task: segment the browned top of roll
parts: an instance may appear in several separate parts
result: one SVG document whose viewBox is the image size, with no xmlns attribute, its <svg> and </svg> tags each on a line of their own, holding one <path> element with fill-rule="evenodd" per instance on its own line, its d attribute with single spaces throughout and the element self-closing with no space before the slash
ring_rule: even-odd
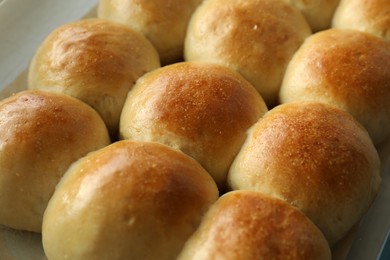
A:
<svg viewBox="0 0 390 260">
<path fill-rule="evenodd" d="M 149 141 L 155 141 L 164 143 L 181 150 L 198 160 L 213 176 L 219 184 L 224 182 L 229 165 L 243 142 L 248 128 L 256 122 L 259 117 L 267 111 L 265 103 L 252 85 L 237 73 L 224 66 L 199 62 L 185 62 L 167 66 L 147 74 L 139 80 L 134 88 L 129 94 L 122 112 L 120 124 L 120 130 L 121 138 Z"/>
<path fill-rule="evenodd" d="M 185 59 L 189 61 L 200 60 L 222 64 L 236 70 L 255 86 L 269 106 L 274 106 L 277 100 L 277 95 L 285 69 L 289 60 L 306 37 L 310 35 L 310 28 L 302 14 L 297 10 L 281 0 L 257 0 L 253 1 L 239 0 L 209 0 L 202 3 L 195 12 L 190 21 L 185 43 Z"/>
<path fill-rule="evenodd" d="M 61 258 L 66 255 L 71 258 L 84 259 L 106 258 L 123 259 L 174 259 L 187 239 L 198 225 L 203 214 L 218 197 L 218 190 L 213 180 L 208 174 L 196 161 L 182 153 L 162 144 L 125 141 L 118 141 L 112 145 L 90 154 L 74 164 L 63 178 L 51 200 L 45 213 L 42 233 L 45 251 L 49 258 Z"/>
<path fill-rule="evenodd" d="M 378 154 L 366 130 L 349 114 L 335 107 L 326 104 L 310 102 L 298 102 L 280 105 L 269 112 L 252 127 L 246 142 L 233 163 L 228 176 L 229 185 L 234 189 L 251 189 L 266 193 L 284 200 L 301 209 L 323 232 L 331 244 L 344 236 L 348 231 L 361 217 L 371 204 L 379 188 L 380 182 L 380 164 Z"/>
<path fill-rule="evenodd" d="M 146 72 L 160 67 L 158 53 L 149 41 L 142 35 L 121 24 L 101 19 L 87 19 L 65 24 L 53 30 L 38 48 L 29 67 L 28 82 L 29 88 L 36 89 L 43 89 L 48 91 L 65 93 L 84 101 L 98 111 L 106 123 L 112 135 L 117 135 L 120 113 L 127 93 L 138 78 Z"/>
<path fill-rule="evenodd" d="M 200 227 L 187 243 L 179 258 L 180 260 L 199 259 L 276 259 L 332 259 L 328 243 L 317 227 L 301 212 L 287 203 L 254 191 L 233 191 L 222 196 L 213 206 L 204 218 Z"/>
<path fill-rule="evenodd" d="M 107 129 L 103 121 L 93 109 L 81 101 L 62 94 L 57 94 L 34 90 L 28 90 L 16 94 L 0 102 L 0 158 L 1 177 L 0 182 L 0 206 L 7 209 L 0 212 L 0 223 L 14 228 L 40 232 L 43 213 L 56 185 L 71 163 L 88 153 L 109 144 L 110 142 Z"/>
<path fill-rule="evenodd" d="M 330 29 L 316 34 L 308 38 L 295 55 L 288 67 L 280 92 L 280 99 L 282 103 L 299 100 L 318 101 L 329 103 L 349 112 L 367 129 L 375 144 L 382 142 L 389 137 L 390 129 L 390 69 L 390 45 L 380 38 L 366 33 L 352 30 L 336 29 Z"/>
</svg>

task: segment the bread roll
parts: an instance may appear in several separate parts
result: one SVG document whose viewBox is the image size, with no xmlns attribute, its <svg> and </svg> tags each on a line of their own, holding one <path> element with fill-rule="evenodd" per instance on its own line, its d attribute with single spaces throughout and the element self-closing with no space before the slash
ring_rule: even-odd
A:
<svg viewBox="0 0 390 260">
<path fill-rule="evenodd" d="M 380 166 L 379 157 L 371 140 L 365 129 L 349 114 L 335 107 L 326 104 L 311 102 L 297 102 L 280 105 L 271 110 L 252 127 L 245 143 L 233 163 L 228 175 L 228 182 L 230 187 L 235 190 L 246 189 L 259 191 L 285 201 L 300 209 L 304 213 L 319 227 L 331 245 L 345 236 L 350 229 L 358 222 L 371 204 L 380 186 Z"/>
<path fill-rule="evenodd" d="M 192 14 L 196 8 L 203 0 L 124 0 L 120 1 L 110 0 L 100 0 L 98 7 L 98 17 L 107 19 L 126 24 L 133 29 L 141 33 L 152 42 L 158 51 L 161 59 L 162 64 L 166 65 L 183 60 L 183 45 L 188 23 Z"/>
<path fill-rule="evenodd" d="M 283 0 L 285 1 L 302 12 L 311 27 L 312 31 L 316 32 L 330 28 L 333 16 L 338 5 L 341 0 L 308 0 L 310 1 L 304 0 Z"/>
<path fill-rule="evenodd" d="M 213 180 L 208 174 L 196 161 L 180 152 L 161 144 L 126 141 L 119 141 L 100 150 L 90 154 L 73 164 L 59 184 L 49 204 L 44 216 L 42 236 L 44 249 L 48 259 L 108 259 L 112 260 L 119 259 L 175 259 L 188 237 L 195 231 L 203 214 L 218 197 L 218 190 Z"/>
<path fill-rule="evenodd" d="M 390 43 L 390 17 L 389 13 L 390 7 L 390 1 L 386 0 L 341 0 L 340 4 L 337 9 L 333 18 L 332 25 L 335 28 L 352 29 L 359 30 L 382 37 Z"/>
<path fill-rule="evenodd" d="M 284 201 L 270 197 L 254 191 L 232 191 L 222 196 L 212 207 L 202 221 L 199 228 L 186 244 L 178 259 L 179 260 L 207 260 L 222 259 L 227 260 L 250 259 L 302 259 L 331 260 L 331 255 L 329 245 L 320 230 L 301 212 Z"/>
<path fill-rule="evenodd" d="M 270 108 L 277 103 L 278 92 L 286 66 L 294 53 L 311 32 L 308 23 L 300 12 L 281 0 L 209 0 L 203 2 L 194 13 L 190 21 L 185 42 L 185 60 L 190 61 L 204 61 L 226 65 L 242 74 L 247 80 L 253 84 L 260 93 Z"/>
<path fill-rule="evenodd" d="M 28 83 L 28 88 L 63 93 L 78 98 L 96 109 L 105 122 L 113 138 L 117 138 L 120 113 L 127 94 L 137 79 L 146 72 L 150 71 L 160 66 L 158 54 L 154 47 L 145 37 L 125 26 L 120 24 L 99 19 L 87 19 L 62 25 L 51 33 L 44 41 L 37 50 L 29 68 Z"/>
<path fill-rule="evenodd" d="M 145 75 L 138 80 L 134 88 L 129 93 L 122 112 L 120 122 L 120 138 L 125 139 L 159 142 L 176 148 L 193 157 L 209 172 L 220 187 L 224 186 L 229 166 L 244 141 L 247 129 L 257 121 L 267 110 L 265 103 L 253 86 L 237 73 L 223 66 L 198 62 L 183 62 L 163 67 Z"/>
<path fill-rule="evenodd" d="M 0 224 L 17 229 L 40 232 L 43 213 L 56 185 L 71 163 L 83 156 L 89 152 L 108 145 L 110 141 L 106 127 L 99 115 L 91 108 L 82 102 L 66 95 L 33 90 L 27 90 L 0 101 L 0 153 L 0 209 Z"/>
<path fill-rule="evenodd" d="M 328 103 L 336 106 L 352 114 L 368 131 L 376 146 L 390 138 L 390 45 L 382 39 L 363 32 L 340 29 L 330 29 L 311 36 L 301 47 L 294 56 L 289 65 L 280 91 L 280 102 L 285 103 L 295 101 L 315 101 Z"/>
</svg>

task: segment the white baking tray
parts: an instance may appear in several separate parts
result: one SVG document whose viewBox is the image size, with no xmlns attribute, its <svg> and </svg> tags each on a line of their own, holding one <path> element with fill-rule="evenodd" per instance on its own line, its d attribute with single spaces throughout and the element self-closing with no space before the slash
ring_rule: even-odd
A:
<svg viewBox="0 0 390 260">
<path fill-rule="evenodd" d="M 0 98 L 4 98 L 12 93 L 26 88 L 26 72 L 30 61 L 36 49 L 46 36 L 55 28 L 67 22 L 74 21 L 85 17 L 94 16 L 98 0 L 70 0 L 66 1 L 60 0 L 0 0 Z M 361 223 L 353 234 L 344 241 L 336 252 L 334 259 L 362 260 L 381 259 L 386 259 L 382 252 L 388 252 L 390 248 L 385 248 L 385 242 L 390 226 L 390 165 L 384 162 L 390 148 L 385 147 L 381 151 L 384 163 L 383 164 L 384 177 L 379 195 L 369 211 L 364 217 Z M 41 260 L 46 259 L 42 247 L 40 234 L 17 231 L 0 226 L 0 260 Z"/>
</svg>

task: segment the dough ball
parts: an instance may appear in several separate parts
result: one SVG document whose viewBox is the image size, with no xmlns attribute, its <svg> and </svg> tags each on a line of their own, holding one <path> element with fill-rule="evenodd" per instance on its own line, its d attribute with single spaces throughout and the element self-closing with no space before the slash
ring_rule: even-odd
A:
<svg viewBox="0 0 390 260">
<path fill-rule="evenodd" d="M 268 110 L 262 98 L 252 85 L 236 72 L 224 66 L 199 62 L 182 62 L 161 68 L 145 75 L 138 80 L 134 89 L 130 91 L 121 115 L 120 126 L 120 138 L 134 140 L 160 142 L 180 150 L 194 158 L 209 172 L 221 188 L 225 183 L 227 173 L 231 163 L 244 141 L 247 129 L 251 126 Z"/>
<path fill-rule="evenodd" d="M 26 90 L 0 101 L 0 154 L 0 209 L 0 224 L 8 226 L 12 228 L 37 232 L 41 232 L 42 218 L 48 202 L 57 184 L 70 165 L 76 160 L 90 152 L 108 145 L 110 141 L 107 129 L 101 117 L 90 107 L 77 99 L 65 95 L 34 90 Z"/>
<path fill-rule="evenodd" d="M 101 116 L 105 122 L 113 139 L 117 138 L 120 113 L 122 109 L 127 93 L 138 78 L 147 72 L 160 67 L 158 53 L 149 41 L 142 35 L 123 25 L 101 19 L 87 19 L 62 25 L 50 33 L 35 53 L 29 68 L 28 85 L 29 89 L 39 89 L 52 92 L 63 93 L 78 98 L 93 107 Z"/>
<path fill-rule="evenodd" d="M 271 110 L 251 128 L 247 139 L 233 163 L 228 175 L 228 182 L 230 187 L 235 190 L 241 190 L 246 189 L 258 191 L 283 200 L 298 208 L 317 225 L 329 242 L 331 246 L 345 236 L 352 227 L 356 225 L 373 201 L 378 191 L 381 181 L 379 156 L 366 130 L 349 114 L 331 105 L 313 102 L 297 102 L 280 105 Z"/>
<path fill-rule="evenodd" d="M 181 250 L 185 242 L 198 226 L 203 215 L 218 196 L 218 190 L 215 183 L 205 170 L 193 158 L 162 144 L 125 141 L 118 141 L 83 158 L 73 164 L 59 184 L 45 211 L 42 234 L 44 250 L 49 259 L 81 259 L 85 260 L 104 259 L 175 259 Z"/>
</svg>

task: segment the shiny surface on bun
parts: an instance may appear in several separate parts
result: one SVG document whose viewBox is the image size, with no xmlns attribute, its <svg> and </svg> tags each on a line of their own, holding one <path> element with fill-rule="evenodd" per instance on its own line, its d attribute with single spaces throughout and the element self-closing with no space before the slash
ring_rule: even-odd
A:
<svg viewBox="0 0 390 260">
<path fill-rule="evenodd" d="M 233 191 L 223 195 L 213 206 L 203 219 L 199 228 L 186 244 L 178 259 L 182 260 L 199 259 L 206 260 L 221 259 L 230 260 L 253 259 L 278 259 L 282 260 L 289 259 L 302 259 L 331 260 L 331 255 L 328 243 L 318 228 L 301 212 L 284 201 L 267 196 L 258 192 L 250 191 Z"/>
<path fill-rule="evenodd" d="M 319 227 L 331 245 L 344 237 L 347 233 L 360 219 L 371 204 L 377 193 L 380 185 L 380 164 L 378 154 L 366 130 L 349 114 L 335 107 L 326 104 L 310 102 L 298 102 L 280 105 L 271 110 L 251 128 L 247 139 L 240 152 L 235 159 L 228 175 L 228 182 L 230 187 L 235 190 L 247 189 L 254 190 L 279 198 L 290 203 L 301 210 Z"/>
<path fill-rule="evenodd" d="M 33 90 L 28 90 L 16 94 L 0 102 L 0 158 L 0 218 L 0 224 L 19 229 L 37 232 L 41 232 L 42 216 L 48 202 L 58 182 L 71 163 L 90 152 L 109 144 L 108 132 L 104 123 L 97 113 L 90 107 L 78 100 L 66 95 Z"/>
<path fill-rule="evenodd" d="M 183 60 L 183 45 L 188 23 L 192 14 L 196 8 L 203 0 L 123 0 L 119 1 L 115 0 L 100 0 L 98 7 L 98 17 L 107 19 L 125 24 L 136 31 L 142 33 L 145 37 L 151 41 L 159 53 L 163 65 L 169 64 Z"/>
<path fill-rule="evenodd" d="M 193 159 L 182 153 L 162 144 L 125 141 L 118 141 L 83 158 L 72 165 L 58 186 L 45 213 L 42 233 L 45 252 L 49 259 L 146 259 L 175 259 L 188 237 L 193 233 L 200 222 L 202 216 L 218 196 L 218 190 L 213 180 L 203 168 Z"/>
<path fill-rule="evenodd" d="M 311 32 L 308 23 L 300 12 L 281 0 L 209 0 L 203 2 L 194 13 L 190 21 L 186 38 L 184 52 L 186 61 L 206 61 L 225 65 L 241 73 L 247 80 L 253 84 L 263 97 L 269 107 L 275 105 L 279 89 L 286 66 L 294 53 Z"/>
<path fill-rule="evenodd" d="M 183 62 L 164 67 L 147 74 L 140 78 L 126 100 L 121 116 L 120 125 L 120 138 L 125 139 L 159 142 L 174 147 L 195 158 L 213 177 L 220 186 L 224 184 L 229 166 L 240 148 L 245 138 L 247 129 L 255 123 L 267 110 L 265 103 L 253 86 L 237 73 L 224 66 L 199 62 Z"/>
<path fill-rule="evenodd" d="M 386 0 L 341 0 L 333 18 L 332 27 L 336 28 L 353 29 L 370 33 L 383 38 L 390 42 L 390 17 L 389 13 L 390 7 L 390 1 Z"/>
<path fill-rule="evenodd" d="M 381 38 L 359 31 L 339 29 L 330 29 L 316 34 L 307 39 L 294 56 L 289 65 L 280 91 L 280 102 L 285 103 L 295 101 L 317 101 L 332 104 L 352 114 L 367 130 L 376 145 L 385 141 L 390 137 L 390 45 Z"/>
<path fill-rule="evenodd" d="M 37 89 L 68 94 L 85 102 L 97 110 L 104 120 L 112 136 L 117 137 L 120 112 L 128 92 L 139 77 L 145 73 L 154 69 L 160 67 L 158 53 L 148 40 L 140 34 L 123 25 L 100 19 L 86 19 L 62 25 L 50 33 L 35 53 L 29 69 L 28 84 L 29 89 Z"/>
</svg>

